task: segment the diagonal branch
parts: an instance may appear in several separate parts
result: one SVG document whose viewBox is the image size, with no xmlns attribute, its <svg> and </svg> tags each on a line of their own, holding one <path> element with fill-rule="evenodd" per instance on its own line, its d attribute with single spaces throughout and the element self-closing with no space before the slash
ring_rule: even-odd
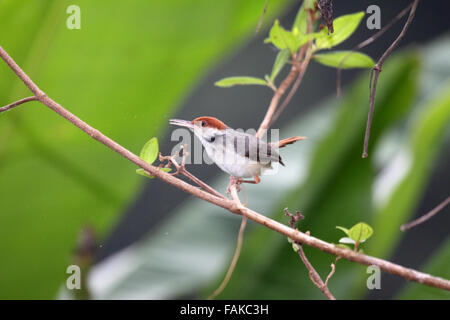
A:
<svg viewBox="0 0 450 320">
<path fill-rule="evenodd" d="M 261 123 L 256 135 L 259 138 L 261 138 L 278 117 L 285 108 L 297 90 L 304 76 L 312 54 L 312 39 L 308 43 L 302 46 L 296 56 L 294 55 L 292 59 L 293 64 L 289 73 L 275 92 L 262 122 Z M 311 10 L 307 10 L 308 23 L 307 30 L 308 33 L 312 32 L 314 20 L 314 12 Z M 297 80 L 279 109 L 278 107 L 281 99 L 294 80 Z M 300 65 L 300 59 L 303 59 L 302 63 Z"/>
<path fill-rule="evenodd" d="M 218 197 L 189 184 L 173 176 L 146 162 L 136 155 L 85 122 L 80 119 L 50 98 L 36 85 L 14 61 L 0 45 L 0 57 L 9 65 L 12 70 L 36 96 L 40 102 L 86 133 L 91 137 L 159 179 L 177 188 L 190 194 L 227 210 L 233 213 L 244 216 L 253 221 L 277 232 L 295 241 L 318 249 L 324 252 L 364 265 L 377 265 L 383 271 L 400 276 L 408 280 L 415 281 L 426 285 L 443 289 L 450 290 L 450 281 L 439 277 L 434 276 L 421 272 L 381 259 L 338 247 L 334 245 L 291 228 L 267 217 L 244 206 L 239 202 Z M 233 197 L 238 195 L 235 184 L 231 189 Z"/>
<path fill-rule="evenodd" d="M 450 203 L 450 196 L 449 196 L 442 202 L 441 203 L 426 214 L 411 222 L 402 225 L 400 229 L 402 230 L 400 231 L 405 231 L 423 223 L 424 222 L 428 220 L 438 213 Z"/>
<path fill-rule="evenodd" d="M 37 97 L 33 96 L 29 96 L 31 97 L 24 98 L 15 102 L 12 103 L 0 108 L 0 113 L 6 111 L 10 110 L 11 109 L 27 102 L 33 101 L 37 101 L 38 100 Z"/>
<path fill-rule="evenodd" d="M 374 111 L 375 97 L 379 74 L 381 73 L 383 64 L 386 59 L 392 52 L 405 35 L 414 17 L 419 1 L 420 0 L 415 0 L 411 8 L 410 13 L 406 22 L 402 30 L 398 36 L 394 41 L 384 53 L 378 61 L 374 67 L 370 76 L 370 101 L 369 110 L 364 140 L 364 145 L 363 149 L 362 158 L 366 158 L 368 155 L 368 148 L 370 136 L 371 125 Z"/>
</svg>

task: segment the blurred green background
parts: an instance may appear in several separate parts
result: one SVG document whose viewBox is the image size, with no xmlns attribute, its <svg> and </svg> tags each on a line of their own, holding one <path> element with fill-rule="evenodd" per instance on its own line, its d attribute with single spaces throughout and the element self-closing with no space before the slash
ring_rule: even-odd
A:
<svg viewBox="0 0 450 320">
<path fill-rule="evenodd" d="M 135 166 L 93 140 L 40 104 L 33 102 L 0 115 L 0 299 L 36 299 L 69 298 L 71 293 L 64 290 L 67 266 L 73 262 L 77 239 L 84 225 L 92 226 L 98 238 L 96 263 L 89 274 L 89 290 L 92 298 L 121 299 L 207 297 L 221 281 L 233 253 L 240 219 L 223 210 L 183 194 L 155 180 L 148 181 L 134 173 Z M 264 6 L 262 0 L 126 1 L 0 0 L 0 44 L 46 93 L 76 115 L 135 153 L 154 135 L 160 138 L 162 150 L 168 154 L 175 143 L 170 141 L 169 117 L 190 118 L 200 115 L 217 116 L 233 127 L 258 127 L 272 93 L 266 88 L 214 89 L 213 82 L 225 76 L 243 75 L 262 76 L 270 71 L 276 51 L 262 42 L 274 18 L 281 18 L 282 25 L 289 27 L 301 1 L 270 1 L 262 29 L 255 37 L 255 28 Z M 448 173 L 450 108 L 450 40 L 448 24 L 437 19 L 431 27 L 429 13 L 447 4 L 422 4 L 404 44 L 410 43 L 388 59 L 380 77 L 369 159 L 360 158 L 368 101 L 368 72 L 348 72 L 344 78 L 344 97 L 337 99 L 334 92 L 335 70 L 311 65 L 304 83 L 279 123 L 282 136 L 306 135 L 308 140 L 282 151 L 287 166 L 275 176 L 266 176 L 260 185 L 246 187 L 250 207 L 285 223 L 282 208 L 300 209 L 306 218 L 299 227 L 326 241 L 337 242 L 341 235 L 335 225 L 350 226 L 362 220 L 374 226 L 375 234 L 364 247 L 365 252 L 450 279 L 450 253 L 448 209 L 434 219 L 433 229 L 406 241 L 398 226 L 436 205 L 448 192 L 447 176 L 429 186 L 438 169 Z M 228 287 L 219 298 L 304 299 L 322 298 L 320 291 L 312 285 L 304 268 L 284 237 L 250 222 L 240 261 Z M 366 268 L 340 260 L 329 287 L 337 298 L 450 298 L 446 292 L 404 283 L 385 291 L 391 278 L 383 278 L 380 296 L 366 290 Z M 0 106 L 29 95 L 28 91 L 4 64 L 0 62 Z M 193 165 L 191 170 L 223 191 L 228 178 L 215 167 L 201 168 Z M 327 275 L 333 257 L 306 247 L 306 253 L 321 275 Z M 66 8 L 73 3 L 81 8 L 81 30 L 68 30 Z M 395 29 L 366 52 L 376 59 L 400 30 Z M 369 2 L 334 4 L 337 15 L 365 10 Z M 401 1 L 392 6 L 385 1 L 378 1 L 386 22 L 409 2 Z M 341 48 L 349 48 L 374 33 L 361 24 L 360 32 Z M 422 200 L 429 192 L 437 195 L 424 205 Z M 409 258 L 399 253 L 410 252 Z"/>
</svg>

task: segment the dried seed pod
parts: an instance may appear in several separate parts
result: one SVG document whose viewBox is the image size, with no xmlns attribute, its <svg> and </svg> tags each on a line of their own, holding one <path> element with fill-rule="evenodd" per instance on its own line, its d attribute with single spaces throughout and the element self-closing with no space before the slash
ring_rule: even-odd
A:
<svg viewBox="0 0 450 320">
<path fill-rule="evenodd" d="M 327 26 L 328 28 L 329 33 L 333 33 L 334 32 L 333 23 L 333 7 L 332 0 L 318 0 L 318 9 L 320 10 L 322 19 Z"/>
</svg>

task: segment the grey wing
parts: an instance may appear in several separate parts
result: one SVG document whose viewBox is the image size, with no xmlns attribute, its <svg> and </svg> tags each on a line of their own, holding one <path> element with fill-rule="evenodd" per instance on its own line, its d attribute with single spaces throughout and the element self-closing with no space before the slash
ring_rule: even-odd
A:
<svg viewBox="0 0 450 320">
<path fill-rule="evenodd" d="M 271 162 L 279 162 L 284 165 L 279 154 L 276 149 L 269 144 L 253 135 L 245 133 L 237 132 L 238 137 L 237 141 L 243 141 L 241 146 L 235 144 L 236 149 L 241 148 L 245 157 L 263 164 L 267 164 Z"/>
</svg>

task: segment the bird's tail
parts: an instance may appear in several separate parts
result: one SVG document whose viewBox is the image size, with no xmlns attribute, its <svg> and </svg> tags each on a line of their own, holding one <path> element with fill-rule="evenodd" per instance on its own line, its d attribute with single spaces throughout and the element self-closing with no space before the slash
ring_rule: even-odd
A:
<svg viewBox="0 0 450 320">
<path fill-rule="evenodd" d="M 280 140 L 281 141 L 271 143 L 272 146 L 276 148 L 282 148 L 287 145 L 295 142 L 300 140 L 304 140 L 307 138 L 303 136 L 295 136 L 297 137 L 292 137 Z"/>
</svg>

